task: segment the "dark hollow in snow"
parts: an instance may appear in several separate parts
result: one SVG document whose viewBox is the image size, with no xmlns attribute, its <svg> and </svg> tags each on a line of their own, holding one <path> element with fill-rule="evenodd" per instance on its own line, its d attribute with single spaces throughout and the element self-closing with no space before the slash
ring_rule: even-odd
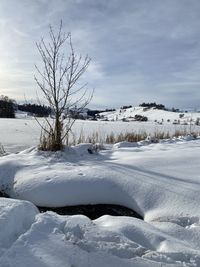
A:
<svg viewBox="0 0 200 267">
<path fill-rule="evenodd" d="M 95 205 L 84 205 L 70 206 L 55 208 L 43 207 L 39 207 L 37 208 L 41 211 L 39 212 L 53 211 L 61 215 L 75 215 L 79 214 L 84 215 L 88 217 L 93 220 L 98 218 L 104 215 L 121 216 L 126 216 L 138 218 L 143 220 L 142 216 L 140 215 L 136 212 L 126 207 L 120 205 L 106 204 L 97 204 Z"/>
<path fill-rule="evenodd" d="M 3 191 L 0 191 L 0 197 L 6 198 L 10 198 L 8 194 Z"/>
</svg>

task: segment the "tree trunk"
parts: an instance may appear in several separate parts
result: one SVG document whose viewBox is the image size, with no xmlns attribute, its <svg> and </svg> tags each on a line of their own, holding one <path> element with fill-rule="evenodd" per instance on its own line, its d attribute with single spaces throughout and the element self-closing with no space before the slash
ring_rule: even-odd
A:
<svg viewBox="0 0 200 267">
<path fill-rule="evenodd" d="M 61 150 L 62 148 L 62 124 L 60 120 L 60 116 L 59 118 L 58 114 L 56 114 L 55 125 L 55 144 L 52 146 L 54 146 L 53 150 Z"/>
</svg>

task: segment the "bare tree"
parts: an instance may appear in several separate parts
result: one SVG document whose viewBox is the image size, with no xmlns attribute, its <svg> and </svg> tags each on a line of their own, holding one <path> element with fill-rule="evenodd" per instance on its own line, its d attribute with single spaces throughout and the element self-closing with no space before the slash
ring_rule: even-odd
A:
<svg viewBox="0 0 200 267">
<path fill-rule="evenodd" d="M 71 33 L 66 34 L 63 30 L 62 21 L 57 32 L 53 30 L 52 26 L 49 27 L 49 42 L 45 41 L 43 37 L 40 42 L 36 43 L 43 65 L 42 71 L 37 65 L 36 68 L 38 74 L 35 78 L 37 84 L 41 90 L 45 99 L 48 103 L 52 110 L 54 115 L 53 121 L 47 118 L 45 126 L 38 121 L 42 129 L 42 132 L 40 146 L 42 150 L 51 150 L 55 151 L 63 148 L 65 142 L 68 138 L 69 133 L 75 120 L 71 118 L 70 113 L 71 110 L 75 109 L 80 112 L 91 100 L 92 94 L 88 96 L 88 93 L 86 87 L 87 84 L 80 85 L 80 78 L 85 72 L 90 62 L 90 58 L 87 56 L 83 57 L 75 53 L 72 42 Z"/>
</svg>

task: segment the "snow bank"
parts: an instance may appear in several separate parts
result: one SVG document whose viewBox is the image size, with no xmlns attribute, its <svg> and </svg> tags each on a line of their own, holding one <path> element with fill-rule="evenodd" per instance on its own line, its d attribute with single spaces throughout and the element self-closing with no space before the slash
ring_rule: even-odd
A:
<svg viewBox="0 0 200 267">
<path fill-rule="evenodd" d="M 93 221 L 84 216 L 79 215 L 75 216 L 60 216 L 51 212 L 37 215 L 35 221 L 27 232 L 21 235 L 19 239 L 4 254 L 0 259 L 1 266 L 16 267 L 48 267 L 52 267 L 56 266 L 61 267 L 69 266 L 84 267 L 92 266 L 99 267 L 105 266 L 114 267 L 116 266 L 121 267 L 151 267 L 164 266 L 168 267 L 177 266 L 199 266 L 200 260 L 200 255 L 199 250 L 195 248 L 195 244 L 188 244 L 187 240 L 181 241 L 176 232 L 176 237 L 172 237 L 163 231 L 151 225 L 134 218 L 105 216 Z"/>
<path fill-rule="evenodd" d="M 4 252 L 16 241 L 18 237 L 22 234 L 28 229 L 29 229 L 31 225 L 34 221 L 35 217 L 38 212 L 37 208 L 31 203 L 26 201 L 21 201 L 12 199 L 0 198 L 0 258 Z"/>
<path fill-rule="evenodd" d="M 198 216 L 200 212 L 199 175 L 196 168 L 200 154 L 200 140 L 185 141 L 183 138 L 173 143 L 167 142 L 129 147 L 127 143 L 123 143 L 113 150 L 108 150 L 102 151 L 98 154 L 88 154 L 88 147 L 91 145 L 86 144 L 71 148 L 63 152 L 54 153 L 42 152 L 38 152 L 37 149 L 28 150 L 18 154 L 0 158 L 0 166 L 1 170 L 0 181 L 1 187 L 14 198 L 29 200 L 38 206 L 55 207 L 60 207 L 69 205 L 90 204 L 115 204 L 125 206 L 134 210 L 149 221 L 168 216 Z M 190 168 L 187 167 L 186 162 L 190 164 Z"/>
<path fill-rule="evenodd" d="M 93 221 L 84 216 L 60 216 L 50 212 L 39 215 L 37 210 L 32 204 L 27 202 L 0 198 L 0 251 L 0 265 L 4 267 L 51 267 L 56 266 L 60 267 L 119 266 L 155 267 L 160 266 L 175 267 L 182 266 L 195 267 L 200 266 L 200 197 L 199 193 L 200 187 L 198 166 L 200 155 L 200 139 L 187 141 L 188 138 L 180 138 L 176 140 L 166 140 L 156 144 L 144 143 L 136 144 L 122 143 L 115 145 L 113 149 L 103 150 L 98 153 L 90 154 L 91 145 L 86 144 L 75 147 L 69 148 L 62 152 L 53 153 L 49 152 L 42 152 L 32 148 L 17 154 L 8 155 L 0 158 L 0 188 L 5 190 L 16 198 L 29 200 L 37 205 L 54 207 L 81 204 L 119 204 L 131 208 L 144 216 L 144 221 L 134 218 L 105 216 Z"/>
</svg>

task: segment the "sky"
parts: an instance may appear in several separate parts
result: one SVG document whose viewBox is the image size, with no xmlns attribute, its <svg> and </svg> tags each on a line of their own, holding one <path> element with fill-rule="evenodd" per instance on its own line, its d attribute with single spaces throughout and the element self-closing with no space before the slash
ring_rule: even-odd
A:
<svg viewBox="0 0 200 267">
<path fill-rule="evenodd" d="M 88 54 L 91 58 L 91 62 L 84 77 L 88 84 L 88 90 L 95 90 L 90 106 L 92 108 L 115 108 L 124 105 L 137 105 L 143 102 L 155 102 L 164 104 L 168 107 L 187 108 L 200 108 L 200 0 L 194 0 L 74 0 L 0 0 L 0 95 L 6 95 L 19 101 L 33 101 L 40 92 L 33 78 L 36 73 L 35 64 L 40 65 L 41 60 L 36 47 L 36 42 L 40 41 L 41 37 L 47 38 L 50 23 L 57 30 L 62 18 L 64 31 L 71 32 L 76 53 L 84 55 Z"/>
</svg>

